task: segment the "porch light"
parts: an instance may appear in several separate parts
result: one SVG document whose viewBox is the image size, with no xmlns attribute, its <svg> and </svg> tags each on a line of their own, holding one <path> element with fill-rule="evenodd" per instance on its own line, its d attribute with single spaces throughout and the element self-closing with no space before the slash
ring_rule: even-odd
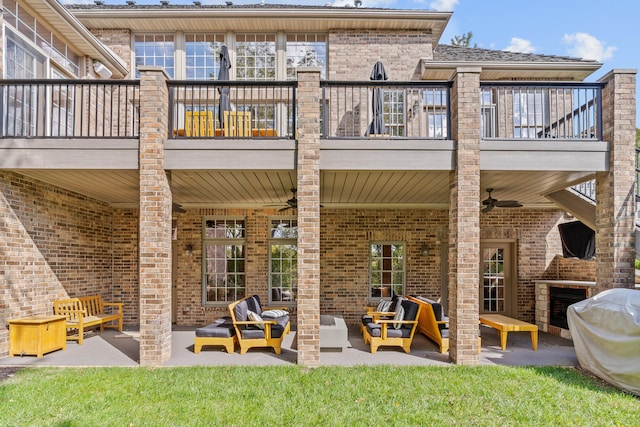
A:
<svg viewBox="0 0 640 427">
<path fill-rule="evenodd" d="M 100 62 L 96 60 L 94 60 L 93 67 L 94 65 L 94 70 L 100 77 L 104 79 L 108 79 L 112 76 L 112 72 L 105 66 Z"/>
<path fill-rule="evenodd" d="M 424 244 L 421 248 L 421 254 L 424 256 L 428 256 L 429 254 L 429 249 L 428 245 Z"/>
<path fill-rule="evenodd" d="M 191 256 L 193 252 L 194 248 L 194 245 L 191 243 L 187 243 L 184 248 L 185 249 L 185 253 L 187 256 Z"/>
</svg>

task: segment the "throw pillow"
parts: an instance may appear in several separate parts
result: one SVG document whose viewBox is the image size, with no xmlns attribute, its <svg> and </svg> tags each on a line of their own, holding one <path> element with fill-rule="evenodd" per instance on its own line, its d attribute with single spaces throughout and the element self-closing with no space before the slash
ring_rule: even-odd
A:
<svg viewBox="0 0 640 427">
<path fill-rule="evenodd" d="M 285 316 L 289 314 L 288 312 L 284 310 L 279 310 L 273 309 L 271 310 L 266 310 L 262 312 L 262 317 L 275 318 L 277 318 Z"/>
<path fill-rule="evenodd" d="M 400 321 L 404 320 L 404 309 L 402 305 L 398 305 L 398 306 L 395 313 L 396 313 L 393 320 Z M 393 325 L 394 329 L 399 329 L 402 327 L 402 323 L 394 323 Z"/>
<path fill-rule="evenodd" d="M 391 300 L 381 300 L 376 308 L 375 312 L 388 312 L 391 306 L 392 302 Z"/>
<path fill-rule="evenodd" d="M 249 310 L 247 313 L 248 315 L 248 319 L 251 321 L 260 322 L 263 320 L 258 314 L 254 312 Z M 253 325 L 261 329 L 264 329 L 264 324 L 260 323 L 260 324 Z"/>
</svg>

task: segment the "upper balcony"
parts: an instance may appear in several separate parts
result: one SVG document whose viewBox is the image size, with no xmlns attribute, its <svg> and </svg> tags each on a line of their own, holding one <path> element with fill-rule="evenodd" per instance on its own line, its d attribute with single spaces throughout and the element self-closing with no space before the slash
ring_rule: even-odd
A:
<svg viewBox="0 0 640 427">
<path fill-rule="evenodd" d="M 21 154 L 1 163 L 2 167 L 70 167 L 137 168 L 137 159 L 120 155 L 137 149 L 140 122 L 139 113 L 139 82 L 114 80 L 5 80 L 0 83 L 2 98 L 0 132 L 3 148 L 19 149 Z M 399 168 L 431 170 L 451 170 L 454 166 L 452 124 L 451 82 L 322 81 L 319 101 L 322 169 L 374 169 Z M 607 145 L 602 140 L 602 83 L 527 83 L 483 82 L 478 102 L 481 143 L 481 170 L 567 170 L 567 159 L 550 152 L 573 153 L 572 163 L 588 171 L 602 170 L 607 154 Z M 190 168 L 243 168 L 239 163 L 217 165 L 196 160 L 204 150 L 242 150 L 263 147 L 294 152 L 297 133 L 297 82 L 195 81 L 168 81 L 169 107 L 166 149 L 175 152 L 195 149 L 192 156 L 179 156 L 172 166 L 180 169 L 180 162 L 190 160 Z M 96 156 L 69 156 L 49 150 L 47 162 L 24 151 L 46 148 L 50 150 L 56 147 L 95 151 Z M 291 168 L 295 162 L 290 152 L 286 161 L 278 163 L 281 154 L 266 157 L 264 161 L 276 161 L 276 168 Z M 111 156 L 103 157 L 106 150 L 110 150 Z"/>
</svg>

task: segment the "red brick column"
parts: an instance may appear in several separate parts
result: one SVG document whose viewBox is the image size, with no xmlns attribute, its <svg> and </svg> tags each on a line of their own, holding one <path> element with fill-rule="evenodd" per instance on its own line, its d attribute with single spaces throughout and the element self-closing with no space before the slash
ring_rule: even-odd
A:
<svg viewBox="0 0 640 427">
<path fill-rule="evenodd" d="M 297 332 L 298 364 L 309 367 L 318 367 L 320 360 L 320 344 L 319 340 L 320 330 L 319 320 L 320 310 L 320 175 L 319 170 L 320 140 L 320 101 L 321 97 L 320 86 L 320 69 L 316 68 L 298 69 L 298 168 L 297 172 L 298 224 L 298 267 Z"/>
<path fill-rule="evenodd" d="M 457 142 L 456 159 L 456 168 L 451 174 L 450 213 L 449 222 L 450 243 L 449 260 L 449 285 L 450 359 L 455 364 L 474 365 L 478 363 L 479 282 L 480 258 L 480 204 L 480 119 L 479 68 L 459 68 L 455 76 L 451 94 L 451 116 L 452 138 Z"/>
<path fill-rule="evenodd" d="M 140 364 L 150 366 L 162 365 L 171 357 L 171 232 L 172 198 L 167 177 L 164 168 L 164 156 L 163 145 L 167 134 L 168 102 L 167 76 L 161 67 L 140 67 L 140 163 L 139 167 L 140 181 L 139 287 L 140 307 Z"/>
<path fill-rule="evenodd" d="M 634 185 L 635 181 L 635 148 L 636 104 L 635 95 L 636 81 L 635 70 L 613 70 L 600 80 L 607 84 L 603 91 L 603 139 L 610 143 L 609 171 L 597 172 L 596 178 L 596 292 L 611 288 L 634 288 L 635 235 L 634 233 L 635 205 Z"/>
</svg>

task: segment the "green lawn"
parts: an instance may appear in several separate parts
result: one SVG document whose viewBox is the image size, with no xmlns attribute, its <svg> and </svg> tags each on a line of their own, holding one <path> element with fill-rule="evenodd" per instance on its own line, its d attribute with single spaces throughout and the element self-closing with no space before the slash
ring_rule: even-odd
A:
<svg viewBox="0 0 640 427">
<path fill-rule="evenodd" d="M 636 426 L 640 424 L 640 399 L 612 388 L 574 369 L 547 367 L 463 367 L 324 367 L 310 370 L 295 366 L 281 367 L 103 368 L 32 368 L 19 371 L 11 378 L 0 382 L 0 426 L 177 426 L 200 425 L 231 426 L 450 426 L 454 425 L 491 426 Z"/>
</svg>

